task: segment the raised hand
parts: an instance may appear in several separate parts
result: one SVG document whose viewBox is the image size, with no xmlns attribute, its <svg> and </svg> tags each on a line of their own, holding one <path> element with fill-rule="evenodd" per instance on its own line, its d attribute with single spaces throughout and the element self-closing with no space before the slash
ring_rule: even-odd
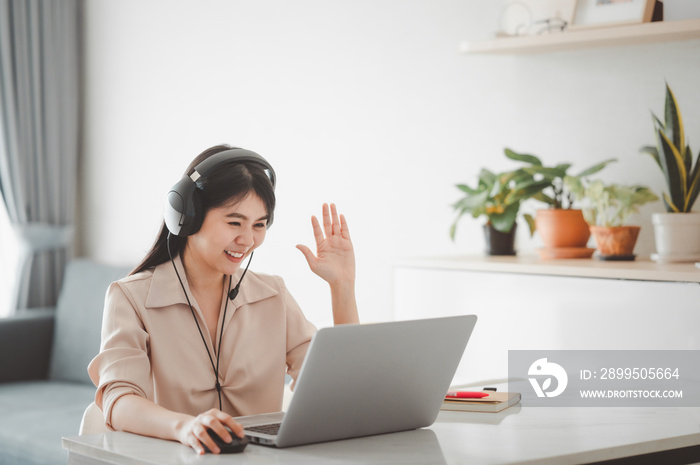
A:
<svg viewBox="0 0 700 465">
<path fill-rule="evenodd" d="M 330 284 L 334 324 L 359 323 L 359 319 L 355 295 L 355 258 L 347 221 L 343 215 L 338 215 L 335 204 L 323 204 L 323 229 L 316 217 L 312 216 L 312 224 L 316 246 L 316 255 L 306 245 L 297 245 L 298 249 L 303 253 L 312 271 Z"/>
<path fill-rule="evenodd" d="M 350 237 L 347 221 L 343 215 L 338 215 L 336 204 L 323 204 L 323 229 L 314 215 L 311 219 L 316 246 L 316 255 L 305 245 L 297 245 L 298 249 L 303 253 L 312 271 L 330 284 L 353 283 L 355 279 L 355 260 L 353 247 Z"/>
</svg>

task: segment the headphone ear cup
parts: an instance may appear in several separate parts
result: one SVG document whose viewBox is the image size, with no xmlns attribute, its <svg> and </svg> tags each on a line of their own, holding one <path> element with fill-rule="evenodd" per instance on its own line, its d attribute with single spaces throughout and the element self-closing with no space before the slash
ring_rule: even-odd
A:
<svg viewBox="0 0 700 465">
<path fill-rule="evenodd" d="M 192 203 L 193 211 L 192 222 L 187 228 L 187 236 L 192 235 L 198 232 L 202 225 L 204 218 L 203 206 L 201 196 L 201 191 L 199 188 L 195 188 L 192 193 Z"/>
<path fill-rule="evenodd" d="M 187 176 L 183 176 L 179 182 L 172 187 L 167 196 L 164 214 L 164 221 L 169 231 L 174 235 L 182 237 L 192 234 L 192 226 L 196 211 L 193 199 L 196 189 L 194 182 Z"/>
</svg>

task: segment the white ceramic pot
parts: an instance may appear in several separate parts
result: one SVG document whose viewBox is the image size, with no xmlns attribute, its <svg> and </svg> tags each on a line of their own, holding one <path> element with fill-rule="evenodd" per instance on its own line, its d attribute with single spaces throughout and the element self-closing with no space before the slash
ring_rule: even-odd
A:
<svg viewBox="0 0 700 465">
<path fill-rule="evenodd" d="M 693 261 L 700 259 L 700 213 L 692 212 L 688 213 L 652 213 L 652 221 L 654 228 L 657 253 L 656 257 L 657 261 L 670 261 L 674 262 Z"/>
</svg>

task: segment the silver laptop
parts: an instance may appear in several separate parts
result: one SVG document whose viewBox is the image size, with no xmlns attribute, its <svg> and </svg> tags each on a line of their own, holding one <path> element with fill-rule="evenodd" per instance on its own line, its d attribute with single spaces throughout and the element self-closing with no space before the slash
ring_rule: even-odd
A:
<svg viewBox="0 0 700 465">
<path fill-rule="evenodd" d="M 325 328 L 318 331 L 312 340 L 305 359 L 287 412 L 248 416 L 235 418 L 245 427 L 245 433 L 253 443 L 280 447 L 284 447 L 386 433 L 414 429 L 431 425 L 435 420 L 462 356 L 477 319 L 475 315 L 359 325 L 348 325 Z"/>
</svg>

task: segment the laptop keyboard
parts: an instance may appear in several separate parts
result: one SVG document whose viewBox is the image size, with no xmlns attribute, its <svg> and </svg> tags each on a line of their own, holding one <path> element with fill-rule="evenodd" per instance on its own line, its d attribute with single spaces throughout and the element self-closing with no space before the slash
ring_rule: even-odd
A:
<svg viewBox="0 0 700 465">
<path fill-rule="evenodd" d="M 280 429 L 281 423 L 271 423 L 273 424 L 268 424 L 249 427 L 246 427 L 246 430 L 259 433 L 273 435 L 277 435 Z"/>
</svg>

